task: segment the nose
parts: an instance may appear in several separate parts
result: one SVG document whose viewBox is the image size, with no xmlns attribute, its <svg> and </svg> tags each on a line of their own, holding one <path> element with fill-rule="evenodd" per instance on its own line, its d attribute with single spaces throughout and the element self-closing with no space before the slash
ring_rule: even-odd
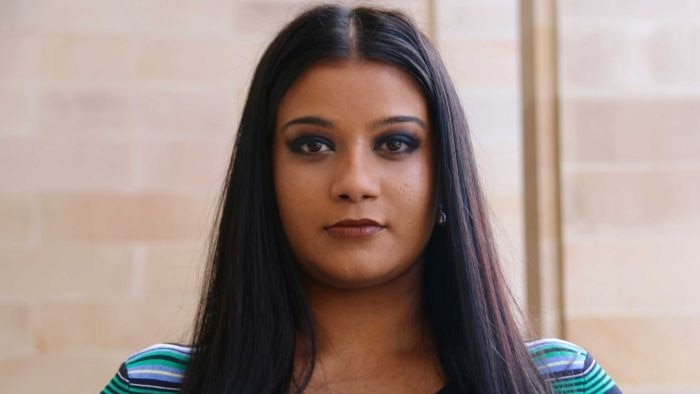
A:
<svg viewBox="0 0 700 394">
<path fill-rule="evenodd" d="M 373 159 L 370 153 L 363 152 L 361 148 L 350 150 L 336 156 L 337 160 L 331 190 L 332 197 L 336 200 L 345 201 L 356 203 L 368 200 L 376 199 L 379 194 L 379 183 L 377 170 L 373 164 Z"/>
</svg>

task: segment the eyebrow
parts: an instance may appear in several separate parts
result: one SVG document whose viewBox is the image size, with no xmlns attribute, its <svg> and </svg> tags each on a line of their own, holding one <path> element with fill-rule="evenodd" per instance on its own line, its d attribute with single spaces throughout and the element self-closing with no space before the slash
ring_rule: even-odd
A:
<svg viewBox="0 0 700 394">
<path fill-rule="evenodd" d="M 422 129 L 427 129 L 425 122 L 419 118 L 414 116 L 400 115 L 402 116 L 394 116 L 385 118 L 378 121 L 373 124 L 373 128 L 377 128 L 382 126 L 400 123 L 412 122 L 418 124 Z"/>
<path fill-rule="evenodd" d="M 299 117 L 285 123 L 282 127 L 283 131 L 291 126 L 300 124 L 313 125 L 328 128 L 334 128 L 334 123 L 330 120 L 315 116 L 305 116 L 303 117 Z M 381 119 L 372 124 L 372 128 L 377 128 L 383 126 L 399 123 L 413 122 L 417 124 L 424 129 L 428 129 L 424 121 L 418 117 L 405 115 L 400 115 L 398 116 L 393 116 Z"/>
</svg>

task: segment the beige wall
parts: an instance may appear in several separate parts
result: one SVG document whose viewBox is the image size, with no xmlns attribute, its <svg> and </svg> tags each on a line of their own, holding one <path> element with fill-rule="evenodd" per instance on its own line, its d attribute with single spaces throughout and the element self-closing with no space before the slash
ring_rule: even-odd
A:
<svg viewBox="0 0 700 394">
<path fill-rule="evenodd" d="M 207 222 L 231 142 L 238 100 L 260 38 L 245 38 L 236 21 L 245 20 L 246 7 L 223 2 L 171 7 L 171 2 L 5 1 L 0 3 L 0 218 L 0 349 L 0 393 L 95 393 L 127 354 L 151 343 L 181 339 L 190 320 Z"/>
<path fill-rule="evenodd" d="M 155 0 L 147 2 L 94 1 L 8 0 L 0 4 L 0 393 L 85 393 L 98 391 L 127 355 L 148 344 L 186 339 L 197 294 L 205 238 L 250 74 L 270 36 L 307 2 L 295 0 L 226 0 L 178 2 Z M 697 1 L 647 2 L 637 8 L 620 1 L 565 1 L 559 3 L 562 116 L 564 229 L 567 338 L 588 348 L 625 389 L 668 392 L 668 387 L 694 387 L 691 353 L 680 347 L 699 349 L 687 333 L 699 326 L 696 289 L 698 246 L 700 124 L 698 120 L 699 64 Z M 484 183 L 495 214 L 499 245 L 516 295 L 524 302 L 521 109 L 520 101 L 518 3 L 514 0 L 407 0 L 375 3 L 404 7 L 435 38 L 460 92 L 469 118 Z M 659 340 L 670 341 L 670 348 L 654 344 Z"/>
<path fill-rule="evenodd" d="M 629 393 L 700 393 L 697 355 L 700 351 L 700 342 L 696 336 L 700 329 L 700 115 L 700 1 L 613 1 L 567 0 L 559 2 L 561 119 L 565 256 L 565 273 L 567 337 L 589 348 Z"/>
</svg>

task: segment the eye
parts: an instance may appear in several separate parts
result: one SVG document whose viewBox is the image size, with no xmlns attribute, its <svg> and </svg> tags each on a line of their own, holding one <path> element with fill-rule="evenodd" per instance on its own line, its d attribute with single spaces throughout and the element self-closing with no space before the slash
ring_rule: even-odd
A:
<svg viewBox="0 0 700 394">
<path fill-rule="evenodd" d="M 393 155 L 408 154 L 417 149 L 420 143 L 416 138 L 403 134 L 395 134 L 390 136 L 383 138 L 376 144 L 375 149 L 386 152 Z"/>
<path fill-rule="evenodd" d="M 313 155 L 322 153 L 332 151 L 333 149 L 332 143 L 324 138 L 318 137 L 301 137 L 294 140 L 289 144 L 289 148 L 293 153 L 305 155 Z"/>
</svg>

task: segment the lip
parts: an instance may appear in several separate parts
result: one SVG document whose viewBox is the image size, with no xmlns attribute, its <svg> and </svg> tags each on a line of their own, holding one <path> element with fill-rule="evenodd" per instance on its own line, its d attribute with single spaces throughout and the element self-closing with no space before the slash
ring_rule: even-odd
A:
<svg viewBox="0 0 700 394">
<path fill-rule="evenodd" d="M 333 237 L 344 239 L 355 239 L 369 237 L 382 231 L 386 227 L 371 219 L 362 218 L 364 219 L 351 219 L 343 220 L 325 228 L 326 231 Z"/>
</svg>

